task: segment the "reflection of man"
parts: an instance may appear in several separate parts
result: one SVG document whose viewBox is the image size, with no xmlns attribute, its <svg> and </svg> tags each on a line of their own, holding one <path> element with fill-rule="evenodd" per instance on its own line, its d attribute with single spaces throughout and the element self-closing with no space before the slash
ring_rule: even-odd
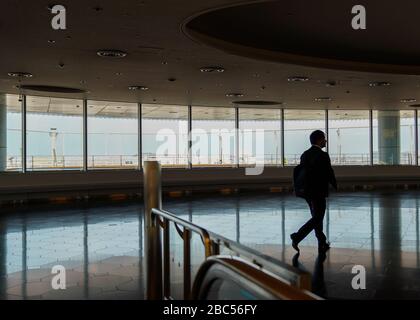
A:
<svg viewBox="0 0 420 320">
<path fill-rule="evenodd" d="M 314 229 L 318 242 L 318 247 L 320 252 L 326 252 L 330 247 L 323 232 L 323 223 L 326 207 L 326 198 L 328 195 L 328 187 L 330 183 L 337 190 L 336 179 L 331 164 L 330 158 L 328 154 L 322 150 L 326 145 L 326 138 L 324 132 L 317 130 L 310 135 L 310 140 L 312 147 L 305 151 L 301 156 L 301 164 L 305 170 L 304 183 L 304 197 L 307 202 L 311 212 L 312 218 L 307 221 L 296 233 L 291 234 L 292 244 L 293 248 L 299 252 L 298 244 Z"/>
</svg>

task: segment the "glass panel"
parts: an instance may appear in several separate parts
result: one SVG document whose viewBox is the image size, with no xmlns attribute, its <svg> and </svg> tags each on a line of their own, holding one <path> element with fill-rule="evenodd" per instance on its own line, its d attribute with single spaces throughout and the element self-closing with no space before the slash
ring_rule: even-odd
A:
<svg viewBox="0 0 420 320">
<path fill-rule="evenodd" d="M 408 111 L 400 111 L 400 129 L 401 153 L 400 164 L 407 165 L 415 165 L 415 122 L 414 118 L 415 114 L 413 109 Z"/>
<path fill-rule="evenodd" d="M 92 169 L 134 168 L 138 168 L 138 105 L 135 103 L 110 102 L 99 101 L 88 101 L 88 167 Z"/>
<path fill-rule="evenodd" d="M 311 146 L 309 139 L 310 134 L 315 130 L 321 130 L 325 132 L 325 110 L 284 110 L 284 142 L 285 154 L 284 165 L 296 165 L 300 163 L 300 155 Z"/>
<path fill-rule="evenodd" d="M 21 158 L 22 154 L 22 127 L 21 100 L 18 95 L 13 95 L 8 94 L 4 95 L 0 95 L 0 119 L 1 127 L 4 128 L 4 132 L 0 134 L 0 171 L 20 171 L 22 168 Z"/>
<path fill-rule="evenodd" d="M 83 106 L 83 101 L 79 100 L 44 97 L 27 96 L 27 170 L 52 170 L 75 169 L 81 169 L 83 164 Z"/>
<path fill-rule="evenodd" d="M 385 165 L 415 165 L 415 134 L 414 111 L 408 111 L 389 110 L 385 111 L 373 111 L 373 144 L 374 164 Z"/>
<path fill-rule="evenodd" d="M 241 165 L 254 165 L 257 161 L 264 161 L 265 165 L 281 165 L 281 109 L 263 109 L 239 108 L 239 126 L 240 130 L 239 135 L 239 160 Z"/>
<path fill-rule="evenodd" d="M 222 107 L 192 107 L 192 164 L 198 166 L 225 166 L 230 167 L 235 166 L 235 109 Z"/>
<path fill-rule="evenodd" d="M 329 113 L 328 151 L 333 165 L 370 165 L 369 142 L 369 111 L 361 110 L 346 111 L 342 110 L 330 110 Z"/>
<path fill-rule="evenodd" d="M 178 106 L 156 105 L 144 104 L 142 107 L 142 135 L 143 161 L 148 160 L 157 160 L 161 162 L 162 166 L 175 167 L 186 167 L 188 164 L 188 106 Z"/>
</svg>

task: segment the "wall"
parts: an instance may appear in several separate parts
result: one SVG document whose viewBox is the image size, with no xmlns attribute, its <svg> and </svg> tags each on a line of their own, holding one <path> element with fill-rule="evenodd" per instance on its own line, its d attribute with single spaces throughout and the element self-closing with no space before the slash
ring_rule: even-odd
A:
<svg viewBox="0 0 420 320">
<path fill-rule="evenodd" d="M 51 172 L 4 173 L 0 174 L 0 200 L 21 200 L 43 198 L 55 196 L 64 196 L 79 197 L 120 193 L 141 195 L 143 180 L 141 171 L 125 170 L 111 170 L 109 171 L 97 171 L 81 172 L 77 171 Z M 182 190 L 204 191 L 230 188 L 249 189 L 261 189 L 283 191 L 291 191 L 293 167 L 278 168 L 267 167 L 261 176 L 246 176 L 243 168 L 198 168 L 190 170 L 184 169 L 164 169 L 162 174 L 163 186 L 165 191 Z M 420 167 L 410 166 L 342 166 L 334 168 L 341 189 L 365 189 L 391 187 L 414 188 L 420 186 Z"/>
</svg>

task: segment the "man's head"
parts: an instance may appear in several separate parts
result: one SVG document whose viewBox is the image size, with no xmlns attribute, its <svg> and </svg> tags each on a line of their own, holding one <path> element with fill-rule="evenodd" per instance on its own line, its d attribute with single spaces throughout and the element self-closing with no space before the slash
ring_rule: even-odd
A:
<svg viewBox="0 0 420 320">
<path fill-rule="evenodd" d="M 316 145 L 322 148 L 324 148 L 326 145 L 327 140 L 324 132 L 320 130 L 316 130 L 312 132 L 310 136 L 310 141 L 312 145 Z"/>
</svg>

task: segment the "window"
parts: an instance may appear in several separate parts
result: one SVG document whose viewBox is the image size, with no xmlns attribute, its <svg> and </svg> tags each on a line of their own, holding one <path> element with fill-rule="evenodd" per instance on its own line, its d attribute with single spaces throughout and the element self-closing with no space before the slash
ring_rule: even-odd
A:
<svg viewBox="0 0 420 320">
<path fill-rule="evenodd" d="M 330 110 L 328 114 L 329 123 L 328 138 L 328 151 L 333 165 L 370 165 L 370 149 L 369 116 L 369 111 L 361 110 L 343 111 L 345 110 Z"/>
<path fill-rule="evenodd" d="M 162 166 L 175 167 L 184 167 L 188 166 L 188 106 L 176 106 L 156 105 L 144 104 L 142 107 L 142 138 L 143 160 L 157 160 L 161 162 Z"/>
<path fill-rule="evenodd" d="M 236 165 L 235 154 L 235 109 L 222 107 L 193 107 L 192 112 L 192 164 L 198 166 L 226 166 L 230 167 Z"/>
<path fill-rule="evenodd" d="M 83 165 L 83 104 L 82 100 L 65 99 L 46 97 L 27 96 L 27 164 L 27 170 L 48 170 L 81 169 Z"/>
<path fill-rule="evenodd" d="M 415 165 L 415 130 L 414 111 L 385 110 L 387 111 L 373 111 L 373 146 L 374 164 L 385 165 Z"/>
<path fill-rule="evenodd" d="M 135 103 L 124 103 L 97 101 L 88 101 L 88 168 L 93 169 L 132 168 L 138 168 L 138 105 Z"/>
<path fill-rule="evenodd" d="M 22 169 L 22 125 L 21 100 L 18 95 L 13 95 L 8 94 L 4 95 L 0 95 L 0 120 L 2 131 L 0 134 L 0 171 L 18 171 Z"/>
<path fill-rule="evenodd" d="M 281 165 L 281 109 L 263 109 L 239 108 L 239 163 L 242 165 L 255 165 L 259 161 L 264 161 L 264 165 Z"/>
<path fill-rule="evenodd" d="M 311 146 L 309 138 L 310 134 L 315 130 L 321 130 L 325 132 L 326 125 L 325 120 L 325 110 L 284 110 L 284 142 L 285 154 L 284 165 L 296 165 L 300 163 L 300 155 Z"/>
</svg>

